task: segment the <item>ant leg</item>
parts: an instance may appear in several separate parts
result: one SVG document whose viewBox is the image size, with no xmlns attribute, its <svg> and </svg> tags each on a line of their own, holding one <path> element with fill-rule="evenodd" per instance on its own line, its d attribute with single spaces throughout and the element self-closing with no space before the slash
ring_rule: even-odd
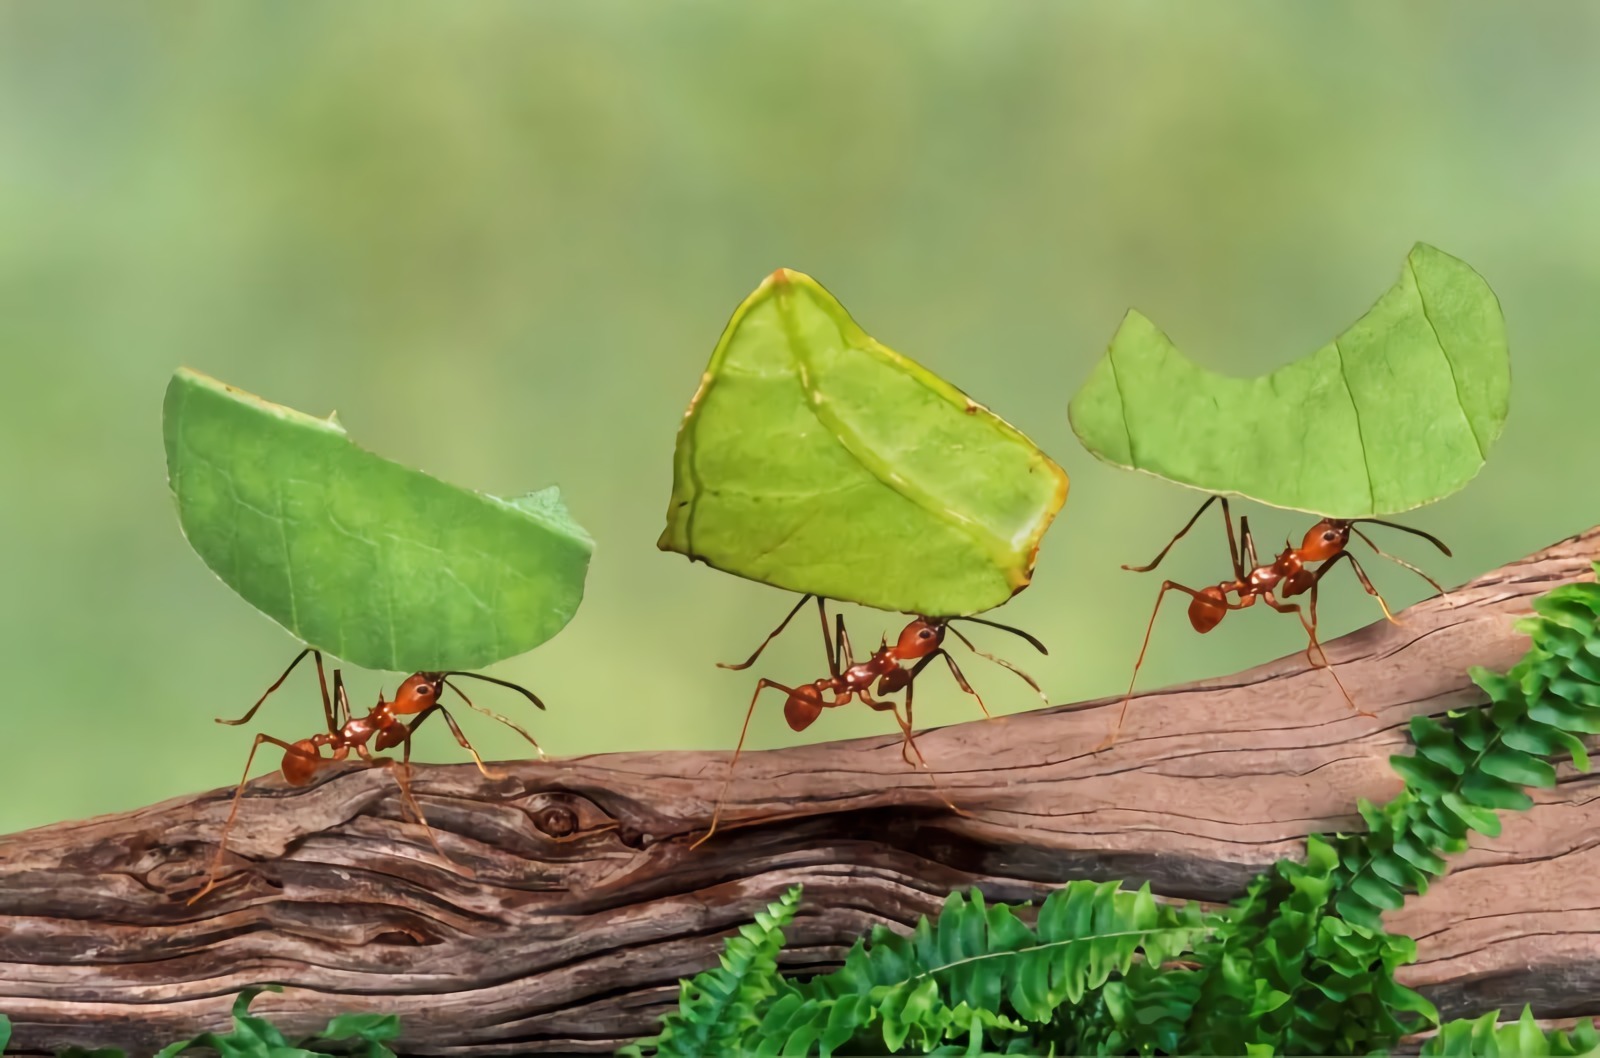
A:
<svg viewBox="0 0 1600 1058">
<path fill-rule="evenodd" d="M 846 663 L 845 658 L 849 657 L 850 653 L 844 615 L 840 612 L 835 614 L 835 629 L 833 637 L 830 641 L 824 601 L 819 596 L 818 605 L 825 648 L 828 656 L 829 674 L 836 678 Z"/>
<path fill-rule="evenodd" d="M 917 676 L 932 662 L 934 655 L 927 655 L 918 661 L 909 671 L 905 679 L 906 698 L 905 703 L 905 726 L 906 738 L 902 747 L 902 759 L 909 765 L 914 765 L 907 751 L 916 752 L 917 759 L 926 770 L 928 766 L 910 736 L 914 718 L 913 705 L 914 687 Z M 881 708 L 869 699 L 868 704 L 875 708 Z"/>
<path fill-rule="evenodd" d="M 1388 553 L 1377 547 L 1375 543 L 1360 530 L 1352 524 L 1351 529 L 1358 536 L 1378 555 L 1415 573 L 1426 581 L 1438 592 L 1445 595 L 1445 589 L 1435 580 L 1421 569 L 1398 557 Z M 1448 556 L 1449 552 L 1446 547 L 1445 552 Z"/>
<path fill-rule="evenodd" d="M 1373 585 L 1369 577 L 1359 562 L 1353 555 L 1347 551 L 1341 553 L 1347 557 L 1362 587 L 1378 601 L 1386 619 L 1397 626 L 1402 623 L 1392 613 L 1383 597 Z"/>
<path fill-rule="evenodd" d="M 1249 528 L 1247 515 L 1242 515 L 1240 519 L 1240 535 L 1241 543 L 1240 554 L 1243 559 L 1243 564 L 1236 558 L 1235 563 L 1235 578 L 1242 583 L 1245 579 L 1246 570 L 1255 570 L 1260 565 L 1254 538 Z"/>
<path fill-rule="evenodd" d="M 519 734 L 533 746 L 541 760 L 547 759 L 546 753 L 535 739 L 523 728 L 508 718 L 498 713 L 477 705 L 458 687 L 453 684 L 447 684 L 469 707 L 498 721 Z M 433 708 L 438 707 L 436 702 L 436 706 L 424 711 L 411 726 L 412 731 L 421 721 L 422 717 L 433 711 Z M 458 742 L 463 740 L 458 734 Z M 479 760 L 480 771 L 483 765 Z M 454 721 L 450 720 L 453 729 Z M 446 713 L 447 720 L 450 715 Z"/>
<path fill-rule="evenodd" d="M 468 740 L 448 710 L 441 705 L 437 707 L 438 711 L 443 717 L 456 741 L 471 755 L 479 770 L 485 778 L 493 780 L 502 779 L 506 777 L 504 773 L 492 772 L 487 768 L 478 753 Z"/>
<path fill-rule="evenodd" d="M 233 799 L 231 809 L 218 840 L 218 847 L 209 869 L 206 885 L 186 902 L 190 907 L 216 887 L 218 871 L 224 858 L 228 836 L 235 823 L 242 795 L 255 754 L 263 742 L 269 742 L 283 749 L 288 753 L 300 753 L 294 745 L 266 734 L 257 734 L 247 757 L 247 761 Z"/>
<path fill-rule="evenodd" d="M 328 715 L 329 733 L 337 733 L 341 728 L 343 723 L 347 723 L 352 715 L 347 692 L 343 681 L 342 670 L 335 669 L 333 682 L 334 686 L 333 704 L 330 710 L 325 699 L 325 711 Z"/>
<path fill-rule="evenodd" d="M 747 734 L 756 703 L 762 691 L 770 687 L 779 689 L 789 696 L 796 692 L 791 688 L 767 679 L 763 678 L 759 680 L 748 709 L 734 753 L 728 764 L 727 772 L 715 805 L 711 825 L 707 832 L 689 847 L 695 849 L 708 840 L 717 830 L 722 805 L 728 789 Z"/>
<path fill-rule="evenodd" d="M 1230 544 L 1232 540 L 1232 530 L 1231 517 L 1228 513 L 1226 499 L 1213 494 L 1204 502 L 1190 519 L 1158 554 L 1151 562 L 1143 566 L 1122 565 L 1123 570 L 1138 572 L 1149 572 L 1156 568 L 1175 544 L 1189 531 L 1213 502 L 1221 499 L 1225 519 L 1227 519 Z"/>
<path fill-rule="evenodd" d="M 904 706 L 904 716 L 902 758 L 906 764 L 913 765 L 910 754 L 914 751 L 925 770 L 928 766 L 916 746 L 911 736 L 914 726 L 913 700 L 914 696 L 914 678 L 906 683 L 906 696 Z M 874 701 L 869 695 L 865 699 L 868 705 L 874 707 Z M 897 712 L 896 717 L 898 722 L 900 716 Z"/>
<path fill-rule="evenodd" d="M 942 788 L 933 769 L 929 765 L 915 742 L 911 720 L 912 682 L 906 685 L 907 694 L 906 711 L 904 718 L 894 702 L 874 699 L 868 692 L 859 694 L 860 699 L 871 708 L 877 711 L 891 711 L 901 728 L 903 736 L 902 759 L 911 764 L 906 752 L 907 747 L 915 754 L 917 763 L 928 775 L 937 795 L 954 814 L 968 818 L 972 815 L 954 803 Z M 923 660 L 931 660 L 931 655 Z"/>
<path fill-rule="evenodd" d="M 1202 598 L 1199 592 L 1186 586 L 1170 581 L 1164 581 L 1158 594 L 1136 663 L 1116 721 L 1103 741 L 1092 749 L 1091 753 L 1098 753 L 1109 748 L 1114 744 L 1127 715 L 1138 673 L 1145 657 L 1155 621 L 1164 598 L 1169 590 L 1178 590 L 1197 599 Z M 1227 609 L 1238 609 L 1239 605 L 1228 605 Z"/>
<path fill-rule="evenodd" d="M 400 790 L 405 804 L 415 816 L 417 823 L 423 827 L 431 845 L 440 857 L 470 873 L 470 869 L 456 863 L 439 845 L 433 829 L 428 823 L 410 788 L 409 740 L 407 744 L 407 758 L 404 765 L 389 758 L 374 758 L 365 745 L 359 744 L 355 746 L 357 754 L 366 764 L 382 768 L 391 774 Z"/>
<path fill-rule="evenodd" d="M 215 722 L 231 726 L 242 725 L 249 722 L 267 698 L 279 688 L 298 665 L 308 655 L 314 654 L 322 690 L 324 708 L 327 715 L 330 730 L 335 730 L 332 711 L 329 702 L 327 686 L 323 673 L 322 652 L 308 646 L 299 653 L 277 679 L 266 690 L 254 705 L 240 718 L 233 720 L 217 718 Z"/>
<path fill-rule="evenodd" d="M 1354 555 L 1346 550 L 1338 553 L 1326 561 L 1317 569 L 1312 578 L 1313 586 L 1319 584 L 1322 577 L 1341 560 L 1348 560 L 1363 589 L 1378 601 L 1386 619 L 1397 625 L 1401 624 L 1393 615 L 1382 596 L 1374 586 Z"/>
<path fill-rule="evenodd" d="M 928 658 L 942 656 L 961 690 L 975 698 L 982 712 L 986 719 L 992 719 L 992 715 L 987 708 L 981 696 L 969 683 L 948 651 L 941 648 L 932 653 Z"/>
<path fill-rule="evenodd" d="M 717 663 L 718 667 L 733 670 L 742 670 L 752 666 L 771 641 L 779 635 L 798 612 L 813 596 L 808 594 L 803 597 L 771 633 L 763 641 L 747 660 L 739 664 Z M 824 616 L 824 632 L 826 635 L 826 625 Z M 818 598 L 819 608 L 822 601 Z"/>
<path fill-rule="evenodd" d="M 845 667 L 855 663 L 853 647 L 850 641 L 843 614 L 839 612 L 836 616 L 836 637 L 835 641 L 836 653 L 833 667 L 830 674 L 837 679 Z"/>
<path fill-rule="evenodd" d="M 358 758 L 364 763 L 371 766 L 389 769 L 401 787 L 404 798 L 403 806 L 411 812 L 407 822 L 413 818 L 426 827 L 426 821 L 418 805 L 410 793 L 408 785 L 401 781 L 399 774 L 395 770 L 396 762 L 391 758 L 382 758 L 374 757 L 370 749 L 360 743 L 353 746 Z M 406 772 L 409 772 L 409 741 L 406 741 Z"/>
<path fill-rule="evenodd" d="M 1310 639 L 1306 653 L 1308 664 L 1314 668 L 1321 668 L 1329 673 L 1349 707 L 1360 716 L 1375 717 L 1375 713 L 1359 708 L 1344 685 L 1331 661 L 1326 654 L 1316 635 L 1316 608 L 1318 585 L 1314 580 L 1309 593 L 1310 616 L 1308 621 L 1306 612 L 1296 603 L 1285 603 L 1276 599 L 1269 593 L 1262 595 L 1268 605 L 1279 612 L 1293 612 L 1298 616 Z M 1321 568 L 1326 568 L 1334 560 L 1330 560 Z M 1320 657 L 1321 664 L 1317 664 L 1316 657 Z"/>
<path fill-rule="evenodd" d="M 906 716 L 902 716 L 899 708 L 894 701 L 874 699 L 867 691 L 857 694 L 862 702 L 875 711 L 891 711 L 903 733 L 902 757 L 908 765 L 918 766 L 931 772 L 930 768 L 915 742 L 911 722 L 910 702 L 912 685 L 908 683 L 906 687 L 908 699 Z M 915 765 L 907 755 L 908 750 L 916 756 Z"/>
<path fill-rule="evenodd" d="M 1048 705 L 1048 700 L 1040 686 L 1032 677 L 1015 665 L 1007 660 L 978 649 L 969 639 L 956 628 L 951 625 L 947 625 L 948 630 L 954 634 L 965 646 L 975 654 L 1001 666 L 1011 671 L 1026 682 L 1040 697 Z"/>
</svg>

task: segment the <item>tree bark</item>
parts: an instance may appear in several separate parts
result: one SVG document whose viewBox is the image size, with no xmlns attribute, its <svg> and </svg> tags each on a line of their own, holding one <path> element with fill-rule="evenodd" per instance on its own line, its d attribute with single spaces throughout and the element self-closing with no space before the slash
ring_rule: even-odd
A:
<svg viewBox="0 0 1600 1058">
<path fill-rule="evenodd" d="M 193 907 L 233 794 L 231 787 L 97 819 L 49 826 L 0 839 L 0 1012 L 13 1018 L 15 1053 L 44 1053 L 67 1044 L 124 1046 L 136 1055 L 204 1029 L 224 1029 L 234 993 L 263 981 L 290 986 L 255 1005 L 291 1032 L 312 1033 L 336 1012 L 370 1010 L 401 1015 L 403 1053 L 438 1055 L 602 1053 L 647 1032 L 676 1000 L 677 979 L 713 965 L 724 937 L 793 883 L 806 885 L 783 964 L 796 972 L 829 968 L 871 923 L 908 926 L 955 888 L 977 885 L 993 900 L 1034 900 L 1071 878 L 1146 880 L 1164 897 L 1227 901 L 1277 858 L 1302 854 L 1305 835 L 1360 829 L 1356 799 L 1387 800 L 1402 789 L 1387 757 L 1408 751 L 1407 718 L 1481 703 L 1468 667 L 1509 668 L 1527 647 L 1511 625 L 1538 593 L 1591 575 L 1600 547 L 1599 527 L 1406 610 L 1399 626 L 1381 622 L 1325 645 L 1343 683 L 1373 718 L 1353 713 L 1328 675 L 1297 654 L 1243 673 L 1140 695 L 1115 748 L 1093 754 L 1120 702 L 1111 698 L 927 731 L 917 737 L 943 792 L 967 814 L 951 813 L 926 773 L 906 767 L 897 735 L 745 754 L 730 787 L 720 834 L 695 851 L 726 770 L 725 753 L 636 753 L 497 765 L 506 776 L 487 781 L 470 765 L 415 767 L 412 786 L 447 860 L 408 817 L 391 774 L 354 764 L 300 789 L 273 777 L 248 784 L 220 886 Z M 1600 816 L 1595 779 L 1567 768 L 1529 813 L 1506 813 L 1504 835 L 1454 859 L 1449 876 L 1389 918 L 1390 928 L 1417 938 L 1420 959 L 1400 975 L 1452 1017 L 1531 1002 L 1541 1018 L 1600 1015 Z"/>
</svg>

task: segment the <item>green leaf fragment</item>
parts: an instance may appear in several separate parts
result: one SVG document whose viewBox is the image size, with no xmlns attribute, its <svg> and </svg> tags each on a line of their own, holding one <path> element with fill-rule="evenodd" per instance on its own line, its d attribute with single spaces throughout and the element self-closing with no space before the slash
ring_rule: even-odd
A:
<svg viewBox="0 0 1600 1058">
<path fill-rule="evenodd" d="M 1128 312 L 1109 349 L 1068 407 L 1072 426 L 1083 445 L 1101 460 L 1208 492 L 1245 496 L 1270 505 L 1341 518 L 1380 516 L 1416 508 L 1456 492 L 1475 476 L 1502 429 L 1509 405 L 1510 370 L 1504 322 L 1498 302 L 1485 281 L 1465 263 L 1423 243 L 1410 252 L 1400 279 L 1363 317 L 1325 348 L 1257 379 L 1234 379 L 1215 374 L 1185 357 L 1153 323 L 1135 311 Z"/>
<path fill-rule="evenodd" d="M 568 516 L 554 488 L 509 501 L 450 485 L 356 447 L 337 424 L 272 404 L 188 369 L 180 369 L 167 387 L 164 428 L 169 477 L 183 531 L 198 554 L 225 583 L 299 639 L 362 667 L 410 672 L 479 668 L 539 646 L 569 623 L 581 600 L 593 540 Z"/>
<path fill-rule="evenodd" d="M 824 288 L 804 274 L 780 268 L 742 303 L 725 329 L 679 431 L 667 525 L 657 545 L 763 584 L 894 611 L 940 616 L 970 615 L 1001 604 L 1029 583 L 1040 539 L 1067 497 L 1067 475 L 1020 432 L 937 376 L 868 336 Z"/>
</svg>

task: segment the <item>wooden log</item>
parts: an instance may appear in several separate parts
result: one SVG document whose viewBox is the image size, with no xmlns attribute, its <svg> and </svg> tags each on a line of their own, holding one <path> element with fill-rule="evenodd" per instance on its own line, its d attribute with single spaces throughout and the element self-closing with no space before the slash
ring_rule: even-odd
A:
<svg viewBox="0 0 1600 1058">
<path fill-rule="evenodd" d="M 828 968 L 872 922 L 906 926 L 957 887 L 979 885 L 994 900 L 1036 899 L 1071 878 L 1149 880 L 1164 897 L 1225 901 L 1277 858 L 1301 854 L 1307 833 L 1358 829 L 1357 797 L 1383 802 L 1401 788 L 1386 759 L 1408 749 L 1407 718 L 1480 703 L 1468 666 L 1510 667 L 1527 647 L 1511 626 L 1538 593 L 1591 576 L 1600 541 L 1596 528 L 1406 610 L 1399 626 L 1380 622 L 1326 645 L 1343 683 L 1374 718 L 1352 713 L 1329 676 L 1297 654 L 1246 672 L 1139 696 L 1116 748 L 1092 754 L 1118 704 L 1114 698 L 947 727 L 918 736 L 943 792 L 968 814 L 952 814 L 926 774 L 905 767 L 896 736 L 746 754 L 730 789 L 721 833 L 696 851 L 728 759 L 721 753 L 632 753 L 502 766 L 506 776 L 489 782 L 470 765 L 417 767 L 412 784 L 448 861 L 408 819 L 391 774 L 354 765 L 298 790 L 270 777 L 246 787 L 222 885 L 192 907 L 234 793 L 231 788 L 0 838 L 0 1011 L 14 1019 L 16 1053 L 46 1053 L 65 1044 L 122 1046 L 137 1054 L 205 1028 L 225 1028 L 232 995 L 249 984 L 280 981 L 289 989 L 256 1005 L 292 1032 L 312 1032 L 338 1011 L 374 1010 L 402 1016 L 404 1053 L 439 1055 L 602 1053 L 648 1031 L 676 999 L 676 980 L 713 964 L 724 936 L 793 883 L 805 883 L 805 899 L 783 961 L 795 971 Z M 1420 960 L 1401 975 L 1452 1017 L 1530 1001 L 1541 1018 L 1600 1015 L 1600 816 L 1594 779 L 1564 770 L 1560 784 L 1452 864 L 1452 874 L 1390 918 L 1391 928 L 1418 938 Z"/>
</svg>

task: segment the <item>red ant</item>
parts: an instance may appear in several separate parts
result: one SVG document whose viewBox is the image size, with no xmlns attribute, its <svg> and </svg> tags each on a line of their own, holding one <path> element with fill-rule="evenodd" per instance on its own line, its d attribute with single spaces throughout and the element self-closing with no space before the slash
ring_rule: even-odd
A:
<svg viewBox="0 0 1600 1058">
<path fill-rule="evenodd" d="M 1355 524 L 1370 523 L 1404 531 L 1427 540 L 1449 557 L 1452 551 L 1441 540 L 1423 531 L 1376 518 L 1324 519 L 1312 526 L 1297 549 L 1287 539 L 1285 549 L 1270 563 L 1260 565 L 1246 515 L 1239 519 L 1239 545 L 1236 541 L 1227 498 L 1212 495 L 1148 565 L 1121 567 L 1138 573 L 1154 570 L 1178 540 L 1188 532 L 1212 503 L 1220 499 L 1229 545 L 1234 578 L 1199 590 L 1168 580 L 1162 584 L 1118 719 L 1105 740 L 1092 751 L 1097 753 L 1113 744 L 1124 721 L 1160 606 L 1168 590 L 1178 590 L 1192 597 L 1187 612 L 1194 631 L 1204 634 L 1217 626 L 1229 611 L 1248 608 L 1259 598 L 1276 611 L 1296 613 L 1309 636 L 1306 658 L 1311 666 L 1326 668 L 1352 709 L 1364 716 L 1375 715 L 1357 707 L 1333 669 L 1316 636 L 1318 591 L 1321 578 L 1340 561 L 1347 559 L 1364 590 L 1378 600 L 1386 619 L 1398 624 L 1389 607 L 1347 545 L 1352 532 L 1379 555 L 1418 574 L 1442 594 L 1444 588 L 1419 568 L 1378 548 Z M 1309 593 L 1309 615 L 1296 603 L 1287 603 L 1281 599 Z M 1314 570 L 1306 566 L 1314 561 L 1323 563 Z M 1237 595 L 1238 601 L 1229 601 L 1228 595 Z"/>
<path fill-rule="evenodd" d="M 392 702 L 381 697 L 365 717 L 353 717 L 340 669 L 333 670 L 334 693 L 330 699 L 321 651 L 310 648 L 302 650 L 245 715 L 235 720 L 217 719 L 218 723 L 234 726 L 246 724 L 308 654 L 314 656 L 325 715 L 327 731 L 291 743 L 263 733 L 255 737 L 205 885 L 188 903 L 193 904 L 213 889 L 255 753 L 264 741 L 284 749 L 281 773 L 291 786 L 306 786 L 325 765 L 347 759 L 352 750 L 366 764 L 387 768 L 394 775 L 407 807 L 426 830 L 432 847 L 445 859 L 450 859 L 439 847 L 411 791 L 404 772 L 409 770 L 412 735 L 431 714 L 441 713 L 458 744 L 467 750 L 486 779 L 504 777 L 490 771 L 439 698 L 446 687 L 452 690 L 472 709 L 490 716 L 521 734 L 543 758 L 543 750 L 529 733 L 509 719 L 473 703 L 459 688 L 447 681 L 449 677 L 469 677 L 516 690 L 542 711 L 545 707 L 536 695 L 519 685 L 481 674 L 455 671 L 415 673 L 401 683 Z M 379 752 L 403 744 L 403 761 L 373 757 L 368 742 Z M 408 725 L 401 716 L 414 716 Z"/>
<path fill-rule="evenodd" d="M 719 663 L 719 667 L 734 670 L 748 669 L 810 599 L 816 598 L 830 675 L 794 688 L 763 677 L 758 681 L 715 808 L 710 829 L 690 847 L 695 848 L 710 838 L 717 829 L 721 807 L 744 743 L 757 700 L 766 688 L 775 688 L 786 693 L 784 713 L 790 728 L 798 733 L 811 725 L 824 710 L 859 700 L 873 710 L 892 712 L 903 734 L 902 754 L 909 765 L 912 753 L 922 768 L 929 769 L 913 737 L 913 684 L 919 674 L 937 658 L 943 657 L 960 689 L 974 697 L 986 718 L 991 715 L 978 692 L 973 688 L 943 644 L 946 631 L 955 635 L 968 649 L 1014 672 L 1044 698 L 1037 681 L 1011 663 L 979 649 L 949 621 L 963 620 L 998 628 L 1018 635 L 1042 653 L 1048 652 L 1040 641 L 1019 629 L 974 617 L 957 618 L 917 616 L 905 626 L 893 646 L 881 639 L 880 648 L 865 660 L 856 663 L 842 614 L 835 614 L 835 634 L 830 638 L 824 598 L 806 594 L 745 662 L 737 664 Z M 906 693 L 903 716 L 897 703 L 880 699 L 904 689 Z M 904 662 L 916 662 L 907 669 Z"/>
</svg>

